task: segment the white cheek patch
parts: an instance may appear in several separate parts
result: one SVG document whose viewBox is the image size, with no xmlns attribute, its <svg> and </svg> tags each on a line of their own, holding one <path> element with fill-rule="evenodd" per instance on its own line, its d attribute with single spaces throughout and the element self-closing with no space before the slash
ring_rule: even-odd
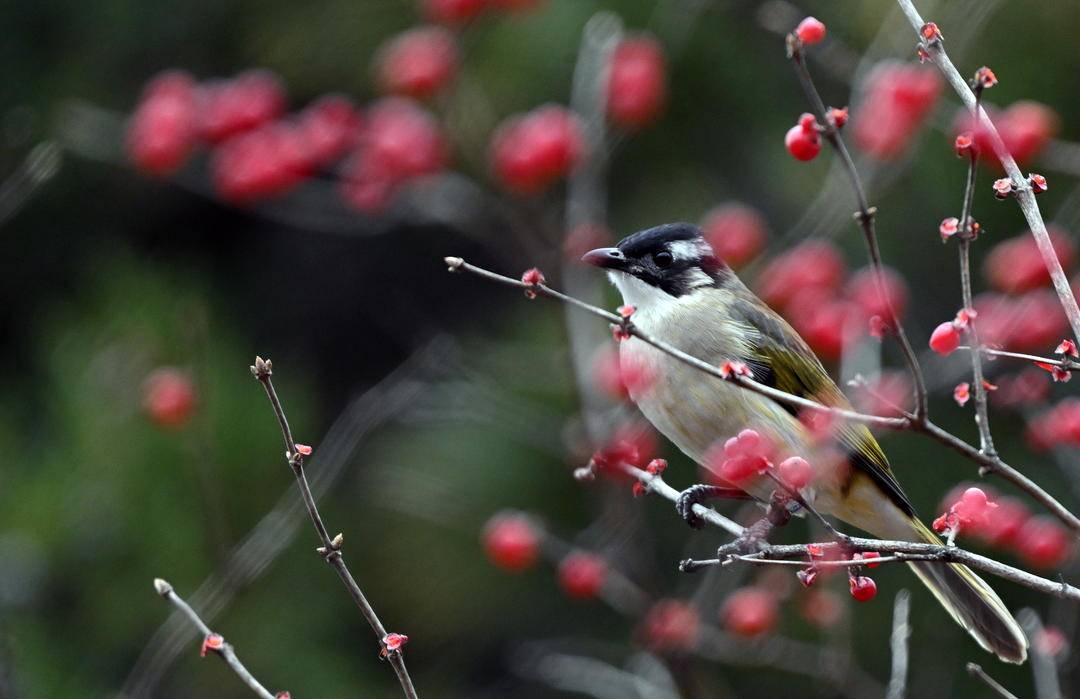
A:
<svg viewBox="0 0 1080 699">
<path fill-rule="evenodd" d="M 676 303 L 677 299 L 664 291 L 626 273 L 611 270 L 608 274 L 609 278 L 621 293 L 624 303 L 635 306 L 639 311 L 648 312 L 660 311 Z"/>
</svg>

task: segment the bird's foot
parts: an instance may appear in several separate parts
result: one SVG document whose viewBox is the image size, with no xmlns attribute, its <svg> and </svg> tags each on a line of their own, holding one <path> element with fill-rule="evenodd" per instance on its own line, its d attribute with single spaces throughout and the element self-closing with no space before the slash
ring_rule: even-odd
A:
<svg viewBox="0 0 1080 699">
<path fill-rule="evenodd" d="M 694 505 L 702 504 L 708 499 L 749 499 L 750 495 L 739 489 L 703 484 L 698 484 L 689 487 L 681 492 L 676 501 L 676 509 L 682 519 L 693 528 L 700 529 L 704 526 L 704 521 L 693 511 Z"/>
</svg>

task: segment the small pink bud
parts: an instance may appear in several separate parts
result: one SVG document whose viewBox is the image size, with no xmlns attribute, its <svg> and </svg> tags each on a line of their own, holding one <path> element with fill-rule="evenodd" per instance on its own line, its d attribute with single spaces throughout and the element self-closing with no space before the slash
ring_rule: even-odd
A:
<svg viewBox="0 0 1080 699">
<path fill-rule="evenodd" d="M 638 481 L 633 484 L 632 489 L 632 494 L 635 498 L 644 496 L 648 492 L 645 485 L 639 481 Z"/>
<path fill-rule="evenodd" d="M 824 555 L 824 552 L 822 546 L 817 544 L 807 544 L 806 547 L 808 555 L 812 557 L 820 557 Z"/>
<path fill-rule="evenodd" d="M 725 361 L 720 368 L 721 376 L 726 379 L 738 376 L 752 377 L 752 372 L 745 363 L 737 361 Z"/>
<path fill-rule="evenodd" d="M 646 471 L 651 474 L 656 475 L 662 474 L 666 469 L 668 464 L 666 460 L 661 458 L 657 458 L 650 461 L 646 467 Z"/>
<path fill-rule="evenodd" d="M 993 183 L 994 196 L 998 199 L 1004 199 L 1009 197 L 1013 191 L 1013 184 L 1011 178 L 1000 178 Z"/>
<path fill-rule="evenodd" d="M 1069 355 L 1073 357 L 1080 357 L 1076 343 L 1072 340 L 1068 339 L 1063 339 L 1059 344 L 1055 350 L 1055 354 L 1065 355 Z"/>
<path fill-rule="evenodd" d="M 407 635 L 391 632 L 382 638 L 383 648 L 381 655 L 385 657 L 390 654 L 397 652 L 408 642 L 409 638 Z"/>
<path fill-rule="evenodd" d="M 1029 181 L 1033 191 L 1036 195 L 1047 191 L 1048 187 L 1047 181 L 1045 177 L 1039 174 L 1029 174 Z"/>
<path fill-rule="evenodd" d="M 925 41 L 934 41 L 943 39 L 942 33 L 935 22 L 927 22 L 920 28 L 920 34 Z"/>
<path fill-rule="evenodd" d="M 975 74 L 974 81 L 976 85 L 985 89 L 995 86 L 998 82 L 995 74 L 990 68 L 983 66 L 978 69 Z"/>
<path fill-rule="evenodd" d="M 812 566 L 798 571 L 797 571 L 796 575 L 799 581 L 803 586 L 808 588 L 812 586 L 818 577 L 818 570 Z"/>
<path fill-rule="evenodd" d="M 955 150 L 957 157 L 969 157 L 978 150 L 973 134 L 970 131 L 959 134 L 956 138 L 954 144 Z"/>
<path fill-rule="evenodd" d="M 224 643 L 224 638 L 219 634 L 215 633 L 211 633 L 204 638 L 200 652 L 200 657 L 205 657 L 208 651 L 217 651 L 221 649 Z"/>
<path fill-rule="evenodd" d="M 959 220 L 955 217 L 950 217 L 943 219 L 939 226 L 939 231 L 943 243 L 956 234 L 959 228 Z"/>
<path fill-rule="evenodd" d="M 840 129 L 847 123 L 849 116 L 849 109 L 845 107 L 843 108 L 830 108 L 828 112 L 828 120 L 836 129 Z"/>
<path fill-rule="evenodd" d="M 964 382 L 957 385 L 954 389 L 953 397 L 957 404 L 962 407 L 970 400 L 970 383 Z"/>
<path fill-rule="evenodd" d="M 311 446 L 302 444 L 295 444 L 294 447 L 296 452 L 302 456 L 309 456 L 313 453 L 313 449 Z"/>
<path fill-rule="evenodd" d="M 625 319 L 629 319 L 633 314 L 636 310 L 636 306 L 628 304 L 617 307 L 617 312 L 619 316 Z"/>
</svg>

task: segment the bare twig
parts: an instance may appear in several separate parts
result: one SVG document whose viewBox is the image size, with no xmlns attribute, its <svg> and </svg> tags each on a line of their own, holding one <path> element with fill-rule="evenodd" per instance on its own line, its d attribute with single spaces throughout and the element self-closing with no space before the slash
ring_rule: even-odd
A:
<svg viewBox="0 0 1080 699">
<path fill-rule="evenodd" d="M 959 241 L 958 248 L 963 308 L 967 310 L 974 308 L 970 266 L 970 244 L 978 236 L 972 215 L 974 191 L 979 154 L 974 142 L 969 152 L 968 168 L 961 214 L 959 222 Z M 980 439 L 980 451 L 991 456 L 997 455 L 990 430 L 987 403 L 987 390 L 984 384 L 981 353 L 976 349 L 970 352 L 972 366 L 975 402 L 975 419 Z M 977 348 L 981 347 L 974 317 L 969 317 L 966 330 L 972 347 Z M 980 81 L 975 88 L 976 103 L 977 109 L 980 102 L 983 88 Z"/>
<path fill-rule="evenodd" d="M 999 456 L 986 454 L 927 419 L 919 420 L 913 413 L 895 418 L 870 415 L 824 405 L 759 383 L 736 372 L 712 365 L 640 330 L 629 320 L 555 290 L 543 283 L 529 284 L 473 265 L 458 257 L 448 257 L 444 260 L 450 272 L 466 272 L 501 284 L 558 300 L 598 317 L 620 327 L 621 331 L 633 336 L 684 363 L 714 377 L 731 381 L 743 388 L 771 398 L 781 403 L 828 414 L 841 419 L 859 422 L 872 426 L 901 430 L 907 429 L 924 434 L 979 465 L 981 475 L 993 473 L 1007 480 L 1039 502 L 1064 523 L 1075 533 L 1080 533 L 1080 519 L 1033 481 L 1002 460 Z"/>
<path fill-rule="evenodd" d="M 1033 363 L 1059 367 L 1068 371 L 1075 371 L 1080 370 L 1080 364 L 1077 360 L 1066 357 L 1050 358 L 1032 354 L 1020 353 L 996 349 L 985 347 L 979 348 L 982 354 L 992 357 L 998 357 L 1018 359 L 1029 361 Z M 972 349 L 969 347 L 962 347 L 962 349 Z"/>
<path fill-rule="evenodd" d="M 821 560 L 807 561 L 808 547 L 824 552 L 842 545 L 846 551 L 880 553 L 880 557 L 873 560 L 873 564 L 899 562 L 925 561 L 940 563 L 960 563 L 1043 593 L 1080 602 L 1080 589 L 1062 581 L 1054 581 L 954 546 L 853 537 L 847 537 L 842 544 L 835 542 L 777 545 L 758 542 L 758 552 L 748 554 L 740 553 L 734 545 L 727 545 L 718 550 L 718 558 L 701 560 L 689 559 L 679 566 L 685 572 L 692 572 L 710 566 L 724 566 L 736 563 L 748 563 L 754 565 L 775 565 L 827 567 L 856 567 L 867 562 L 853 559 Z"/>
<path fill-rule="evenodd" d="M 171 584 L 159 578 L 154 580 L 155 590 L 184 614 L 203 636 L 205 648 L 219 655 L 238 677 L 257 695 L 265 699 L 275 699 L 275 695 L 265 688 L 238 659 L 231 644 L 225 642 L 223 637 L 211 630 L 198 615 L 180 596 L 176 594 Z"/>
<path fill-rule="evenodd" d="M 979 127 L 984 129 L 990 140 L 993 150 L 1013 184 L 1015 197 L 1032 233 L 1073 332 L 1074 338 L 1080 338 L 1080 308 L 1052 245 L 1042 216 L 1027 177 L 1022 174 L 985 109 L 978 106 L 976 97 L 947 54 L 940 37 L 927 41 L 922 37 L 921 30 L 925 23 L 911 0 L 896 0 L 913 28 L 923 48 L 967 107 L 977 119 Z"/>
<path fill-rule="evenodd" d="M 973 662 L 969 662 L 966 667 L 967 670 L 970 675 L 980 680 L 998 696 L 1002 699 L 1018 699 L 1016 696 L 1007 690 L 1000 684 L 986 673 L 981 666 Z"/>
<path fill-rule="evenodd" d="M 417 694 L 405 665 L 400 644 L 388 645 L 389 634 L 344 562 L 342 550 L 343 535 L 330 536 L 316 505 L 303 468 L 303 449 L 295 442 L 281 403 L 272 382 L 272 363 L 257 356 L 255 362 L 249 369 L 263 387 L 271 404 L 280 427 L 286 448 L 285 457 L 293 472 L 307 511 L 322 544 L 317 551 L 335 571 L 374 632 L 381 646 L 381 656 L 389 660 L 405 695 L 409 699 L 416 699 Z"/>
<path fill-rule="evenodd" d="M 788 54 L 817 119 L 823 130 L 823 135 L 838 155 L 850 180 L 858 208 L 854 216 L 863 234 L 866 243 L 878 293 L 888 312 L 890 328 L 895 335 L 913 381 L 916 419 L 920 421 L 926 419 L 928 398 L 924 378 L 914 350 L 895 310 L 885 284 L 882 260 L 875 229 L 876 208 L 869 205 L 861 179 L 849 152 L 837 128 L 831 119 L 806 65 L 802 44 L 794 34 L 789 34 L 787 40 Z"/>
<path fill-rule="evenodd" d="M 892 631 L 890 640 L 892 665 L 890 680 L 887 688 L 886 699 L 905 699 L 908 668 L 908 641 L 911 631 L 909 623 L 910 605 L 910 593 L 906 590 L 902 590 L 897 593 L 894 602 Z"/>
</svg>

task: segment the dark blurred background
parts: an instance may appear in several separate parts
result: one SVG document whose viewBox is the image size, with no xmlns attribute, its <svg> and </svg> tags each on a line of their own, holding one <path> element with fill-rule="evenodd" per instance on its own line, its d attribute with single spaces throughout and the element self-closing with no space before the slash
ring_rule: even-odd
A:
<svg viewBox="0 0 1080 699">
<path fill-rule="evenodd" d="M 308 466 L 330 529 L 345 533 L 347 561 L 390 629 L 408 634 L 407 659 L 421 696 L 705 696 L 850 695 L 855 675 L 879 689 L 889 681 L 892 599 L 900 588 L 912 588 L 911 697 L 985 696 L 962 666 L 975 659 L 1020 696 L 1034 696 L 1030 667 L 1005 667 L 980 651 L 900 565 L 877 569 L 878 599 L 853 607 L 841 576 L 818 583 L 832 596 L 808 598 L 790 575 L 746 569 L 688 576 L 675 572 L 680 557 L 707 557 L 724 538 L 716 531 L 691 532 L 659 498 L 631 498 L 629 483 L 577 483 L 569 475 L 631 413 L 590 383 L 592 353 L 607 331 L 552 303 L 445 272 L 444 255 L 460 255 L 514 277 L 538 265 L 551 282 L 615 306 L 616 295 L 562 251 L 569 230 L 591 241 L 674 220 L 700 221 L 718 203 L 739 201 L 759 213 L 768 232 L 766 252 L 743 269 L 755 285 L 773 260 L 810 236 L 831 240 L 852 270 L 866 264 L 847 183 L 827 151 L 810 163 L 795 162 L 782 146 L 784 133 L 808 107 L 783 51 L 783 34 L 809 13 L 829 26 L 810 63 L 827 104 L 850 105 L 857 155 L 876 205 L 883 256 L 908 280 L 907 326 L 917 347 L 960 306 L 955 250 L 941 245 L 937 223 L 959 212 L 966 165 L 952 155 L 957 98 L 944 87 L 899 128 L 893 151 L 856 137 L 861 106 L 881 97 L 883 60 L 916 65 L 914 34 L 891 1 L 789 4 L 687 0 L 546 0 L 520 11 L 491 10 L 452 28 L 462 58 L 456 81 L 424 103 L 449 139 L 447 168 L 406 185 L 379 211 L 359 211 L 341 199 L 332 166 L 282 194 L 237 204 L 216 193 L 206 147 L 165 178 L 141 174 L 124 150 L 124 125 L 150 78 L 175 67 L 206 81 L 261 67 L 279 74 L 293 112 L 325 93 L 345 93 L 363 108 L 379 98 L 376 51 L 389 38 L 426 20 L 412 1 L 152 3 L 106 1 L 4 4 L 0 106 L 0 338 L 0 697 L 248 695 L 221 661 L 198 658 L 199 639 L 153 591 L 152 578 L 165 577 L 200 610 L 268 687 L 298 696 L 399 695 L 368 627 L 312 549 L 317 543 L 299 505 L 271 411 L 247 369 L 256 354 L 269 357 L 298 440 L 316 447 Z M 1080 105 L 1072 94 L 1078 5 L 955 0 L 918 3 L 938 23 L 962 74 L 988 64 L 1002 81 L 986 98 L 1003 109 L 1020 100 L 1037 100 L 1055 115 L 1037 135 L 1026 166 L 1051 180 L 1039 203 L 1069 248 L 1080 219 Z M 488 167 L 487 142 L 502 119 L 545 103 L 570 104 L 579 58 L 587 25 L 595 38 L 648 30 L 665 50 L 668 97 L 662 115 L 642 129 L 610 127 L 601 145 L 587 113 L 587 153 L 571 187 L 560 181 L 532 196 L 508 193 Z M 487 561 L 480 533 L 489 516 L 508 507 L 530 512 L 559 540 L 598 552 L 649 598 L 683 598 L 713 627 L 727 593 L 750 583 L 776 594 L 781 616 L 767 637 L 744 643 L 720 633 L 709 652 L 653 653 L 638 620 L 601 602 L 566 599 L 549 564 L 563 549 L 551 540 L 538 567 L 509 575 Z M 993 410 L 992 421 L 1002 455 L 1076 509 L 1076 446 L 1030 448 L 1031 422 L 1070 392 L 1041 376 L 1032 400 Z M 917 436 L 881 435 L 902 483 L 924 518 L 935 517 L 946 491 L 977 476 L 974 465 Z M 1050 647 L 1067 697 L 1075 679 L 1075 606 L 994 580 L 1010 609 L 1032 606 L 1065 645 Z M 976 271 L 995 244 L 1026 232 L 1018 207 L 991 199 L 991 165 L 980 169 L 974 214 L 986 231 L 974 247 Z M 968 360 L 926 355 L 936 420 L 975 441 L 971 410 L 951 400 Z M 901 365 L 891 344 L 848 338 L 833 368 L 843 379 Z M 797 662 L 822 664 L 793 672 L 768 659 L 775 639 L 808 644 Z M 1010 286 L 988 270 L 974 284 L 1018 304 L 1043 281 Z M 993 555 L 1055 575 L 1071 565 L 990 548 Z M 698 479 L 686 461 L 661 441 L 676 488 Z M 1012 346 L 1047 354 L 1068 329 L 1052 319 L 1034 344 Z M 1061 312 L 1033 301 L 1005 325 Z M 174 403 L 155 413 L 153 390 L 164 374 Z M 1020 367 L 997 362 L 990 374 L 1008 384 Z M 801 522 L 781 538 L 807 540 Z M 580 233 L 583 220 L 611 233 Z M 754 516 L 722 503 L 731 516 Z"/>
</svg>

